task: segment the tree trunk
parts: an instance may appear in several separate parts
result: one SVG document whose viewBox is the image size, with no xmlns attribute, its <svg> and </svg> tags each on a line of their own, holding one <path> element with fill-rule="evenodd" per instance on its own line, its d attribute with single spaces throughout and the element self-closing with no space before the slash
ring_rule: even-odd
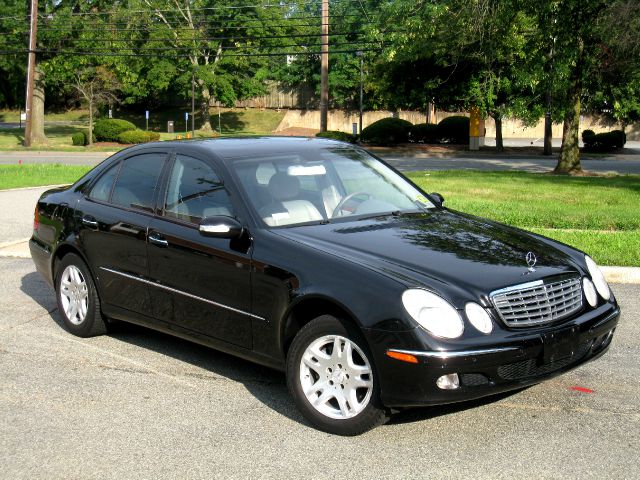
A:
<svg viewBox="0 0 640 480">
<path fill-rule="evenodd" d="M 501 152 L 504 151 L 503 137 L 502 126 L 502 116 L 498 114 L 492 116 L 495 123 L 495 130 L 496 150 Z"/>
<path fill-rule="evenodd" d="M 91 146 L 93 145 L 93 103 L 91 100 L 88 102 L 89 110 L 89 133 L 87 138 L 88 140 L 88 145 Z"/>
<path fill-rule="evenodd" d="M 578 39 L 578 58 L 574 67 L 571 73 L 571 83 L 569 93 L 570 108 L 566 112 L 564 118 L 562 145 L 560 155 L 554 173 L 567 174 L 576 173 L 582 171 L 580 160 L 579 141 L 579 125 L 581 109 L 581 103 L 583 64 L 584 59 L 583 54 L 584 45 L 582 39 Z"/>
<path fill-rule="evenodd" d="M 552 155 L 552 122 L 551 115 L 548 111 L 545 115 L 544 134 L 544 149 L 543 154 L 548 156 Z"/>
<path fill-rule="evenodd" d="M 33 99 L 33 103 L 31 115 L 31 119 L 32 145 L 45 144 L 47 143 L 47 138 L 45 134 L 44 127 L 45 100 L 44 83 L 43 73 L 40 68 L 36 65 L 34 78 Z"/>
<path fill-rule="evenodd" d="M 202 124 L 201 128 L 203 131 L 210 132 L 212 129 L 210 119 L 210 113 L 209 109 L 210 105 L 210 100 L 211 98 L 209 89 L 205 86 L 201 86 L 202 90 L 201 109 L 202 120 Z"/>
</svg>

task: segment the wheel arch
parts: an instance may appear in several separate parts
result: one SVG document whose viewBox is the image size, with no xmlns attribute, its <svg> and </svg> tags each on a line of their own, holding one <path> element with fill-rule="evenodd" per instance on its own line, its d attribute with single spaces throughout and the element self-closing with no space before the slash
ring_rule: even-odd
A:
<svg viewBox="0 0 640 480">
<path fill-rule="evenodd" d="M 56 266 L 65 256 L 71 253 L 78 255 L 83 261 L 95 279 L 95 274 L 92 270 L 91 266 L 82 252 L 76 245 L 69 243 L 62 243 L 57 247 L 52 256 L 51 267 L 51 272 L 52 278 L 55 285 Z"/>
<path fill-rule="evenodd" d="M 283 357 L 286 358 L 290 345 L 298 331 L 315 318 L 322 315 L 331 315 L 356 327 L 362 334 L 362 327 L 355 314 L 344 305 L 332 298 L 325 295 L 317 294 L 311 294 L 299 298 L 288 308 L 283 318 L 280 331 L 280 343 Z"/>
</svg>

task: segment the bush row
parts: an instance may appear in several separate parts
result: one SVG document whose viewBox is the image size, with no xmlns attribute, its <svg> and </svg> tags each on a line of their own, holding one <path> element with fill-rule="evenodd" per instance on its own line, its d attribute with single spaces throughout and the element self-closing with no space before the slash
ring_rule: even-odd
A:
<svg viewBox="0 0 640 480">
<path fill-rule="evenodd" d="M 357 137 L 348 133 L 340 131 L 327 131 L 325 132 L 320 132 L 316 134 L 316 137 L 326 138 L 329 139 L 341 141 L 345 142 L 354 143 L 357 141 Z"/>
<path fill-rule="evenodd" d="M 80 131 L 72 135 L 72 144 L 75 146 L 85 146 L 89 144 L 89 132 L 85 131 Z M 97 141 L 96 140 L 96 138 L 94 134 L 93 136 L 93 142 Z"/>
<path fill-rule="evenodd" d="M 391 145 L 408 142 L 466 144 L 469 140 L 469 118 L 464 116 L 449 116 L 436 125 L 426 123 L 413 125 L 408 121 L 395 118 L 385 118 L 377 121 L 362 130 L 361 140 L 368 143 L 379 145 Z"/>
<path fill-rule="evenodd" d="M 154 141 L 158 141 L 160 138 L 160 134 L 156 132 L 147 131 L 135 129 L 122 132 L 117 137 L 117 142 L 124 144 L 136 144 L 149 142 Z"/>
<path fill-rule="evenodd" d="M 93 141 L 116 142 L 126 144 L 136 144 L 160 140 L 160 134 L 156 132 L 145 131 L 137 129 L 134 124 L 128 121 L 119 119 L 101 119 L 95 122 L 93 130 Z M 72 145 L 84 146 L 88 145 L 88 132 L 81 131 L 72 135 Z"/>
<path fill-rule="evenodd" d="M 585 150 L 604 152 L 612 151 L 616 149 L 623 148 L 626 142 L 626 134 L 621 130 L 615 130 L 597 134 L 591 130 L 584 130 L 582 133 L 582 138 Z"/>
</svg>

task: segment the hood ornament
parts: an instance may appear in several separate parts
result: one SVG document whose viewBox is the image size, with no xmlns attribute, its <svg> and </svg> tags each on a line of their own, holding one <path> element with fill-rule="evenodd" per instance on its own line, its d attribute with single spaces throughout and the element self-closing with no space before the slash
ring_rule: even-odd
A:
<svg viewBox="0 0 640 480">
<path fill-rule="evenodd" d="M 537 262 L 537 258 L 535 254 L 530 251 L 526 253 L 525 259 L 528 266 L 528 272 L 534 272 L 536 271 L 535 266 Z"/>
</svg>

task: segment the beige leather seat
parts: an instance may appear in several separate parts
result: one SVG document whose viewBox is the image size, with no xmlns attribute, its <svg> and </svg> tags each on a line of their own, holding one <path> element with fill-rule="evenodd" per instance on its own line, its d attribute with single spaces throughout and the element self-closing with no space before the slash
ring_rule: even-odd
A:
<svg viewBox="0 0 640 480">
<path fill-rule="evenodd" d="M 268 190 L 274 200 L 271 204 L 260 209 L 260 215 L 267 225 L 272 226 L 277 226 L 323 220 L 323 216 L 313 204 L 307 200 L 298 198 L 300 191 L 300 183 L 298 178 L 287 174 L 282 171 L 273 175 L 269 181 L 268 186 Z"/>
</svg>

